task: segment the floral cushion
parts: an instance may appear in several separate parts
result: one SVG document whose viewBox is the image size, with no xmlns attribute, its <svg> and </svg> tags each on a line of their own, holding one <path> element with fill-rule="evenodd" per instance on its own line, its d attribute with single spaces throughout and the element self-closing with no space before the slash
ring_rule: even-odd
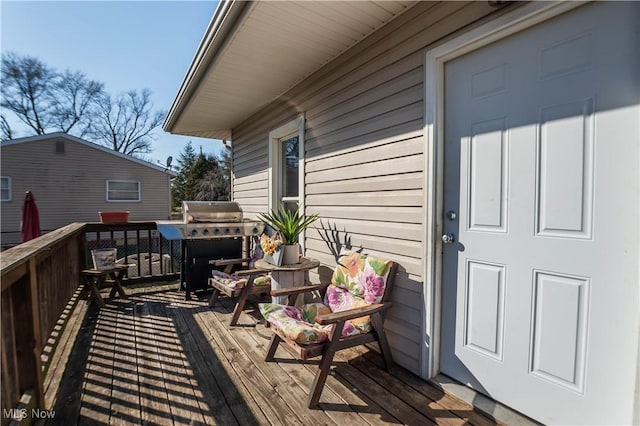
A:
<svg viewBox="0 0 640 426">
<path fill-rule="evenodd" d="M 258 305 L 262 316 L 275 327 L 283 331 L 287 338 L 300 344 L 319 343 L 327 341 L 331 330 L 329 326 L 322 326 L 314 322 L 315 316 L 330 313 L 330 309 L 325 305 L 318 303 L 304 305 L 300 307 L 290 306 L 271 303 L 263 303 Z"/>
<path fill-rule="evenodd" d="M 212 273 L 213 278 L 218 282 L 233 290 L 242 288 L 247 284 L 248 280 L 247 278 L 241 278 L 240 276 L 233 274 L 227 274 L 221 271 L 213 270 Z M 271 285 L 271 278 L 268 274 L 264 276 L 259 276 L 254 279 L 254 285 L 258 286 L 267 285 Z"/>
<path fill-rule="evenodd" d="M 384 295 L 385 287 L 390 268 L 392 262 L 383 260 L 372 256 L 368 256 L 355 252 L 345 252 L 338 260 L 338 264 L 332 276 L 331 283 L 335 286 L 344 288 L 354 296 L 364 300 L 368 304 L 379 303 Z M 339 304 L 331 307 L 333 311 L 350 300 L 341 300 L 332 301 L 325 298 L 325 302 L 334 303 Z M 348 309 L 343 307 L 341 310 Z"/>
<path fill-rule="evenodd" d="M 325 298 L 325 304 L 333 312 L 337 312 L 369 305 L 361 297 L 355 296 L 343 287 L 329 285 Z M 371 331 L 370 316 L 366 316 L 347 321 L 343 329 L 342 337 L 363 333 L 367 333 Z"/>
<path fill-rule="evenodd" d="M 253 283 L 256 286 L 270 286 L 271 284 L 271 276 L 269 275 L 264 275 L 256 277 L 255 276 Z"/>
<path fill-rule="evenodd" d="M 328 287 L 323 304 L 309 304 L 298 307 L 294 307 L 269 303 L 259 305 L 261 313 L 266 320 L 284 332 L 286 337 L 301 344 L 310 343 L 320 343 L 328 340 L 331 326 L 322 326 L 314 322 L 317 315 L 346 310 L 381 302 L 383 296 L 391 262 L 353 252 L 348 252 L 339 258 L 337 266 L 332 278 L 332 284 Z M 370 332 L 372 328 L 369 316 L 346 321 L 342 333 L 342 337 L 352 336 L 357 334 Z"/>
</svg>

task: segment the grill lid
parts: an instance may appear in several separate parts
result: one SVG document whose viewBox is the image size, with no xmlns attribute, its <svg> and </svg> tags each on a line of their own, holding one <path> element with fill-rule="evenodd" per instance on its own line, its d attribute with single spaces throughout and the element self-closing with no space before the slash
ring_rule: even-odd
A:
<svg viewBox="0 0 640 426">
<path fill-rule="evenodd" d="M 171 240 L 178 239 L 200 239 L 223 238 L 247 236 L 258 236 L 263 232 L 265 225 L 262 221 L 243 219 L 242 211 L 237 202 L 215 201 L 182 201 L 183 221 L 172 220 L 168 221 L 156 221 L 157 228 L 164 238 Z"/>
<path fill-rule="evenodd" d="M 241 222 L 243 219 L 242 211 L 237 202 L 217 201 L 182 201 L 183 223 L 212 222 Z"/>
</svg>

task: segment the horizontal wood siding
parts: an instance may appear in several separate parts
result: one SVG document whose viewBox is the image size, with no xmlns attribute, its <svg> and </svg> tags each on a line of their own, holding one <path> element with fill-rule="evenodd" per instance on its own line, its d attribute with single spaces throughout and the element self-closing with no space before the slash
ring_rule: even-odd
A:
<svg viewBox="0 0 640 426">
<path fill-rule="evenodd" d="M 1 203 L 2 245 L 19 242 L 21 211 L 25 191 L 31 190 L 35 196 L 40 215 L 41 230 L 51 231 L 73 222 L 99 222 L 98 211 L 130 211 L 130 220 L 167 220 L 170 214 L 170 176 L 160 171 L 69 140 L 64 139 L 65 153 L 56 155 L 55 149 L 56 139 L 50 139 L 3 146 L 1 164 L 3 176 L 12 176 L 13 201 Z M 141 202 L 106 202 L 106 180 L 124 180 L 141 181 Z"/>
<path fill-rule="evenodd" d="M 400 266 L 393 297 L 394 306 L 387 317 L 386 325 L 395 360 L 411 371 L 419 374 L 424 333 L 422 327 L 424 312 L 423 278 L 424 228 L 424 122 L 424 59 L 426 47 L 436 44 L 455 31 L 482 18 L 494 10 L 485 2 L 419 2 L 405 13 L 336 59 L 244 123 L 233 130 L 234 166 L 234 198 L 251 214 L 265 211 L 267 206 L 268 136 L 270 131 L 304 113 L 306 121 L 305 138 L 305 205 L 307 214 L 318 213 L 321 218 L 305 235 L 306 255 L 319 259 L 324 266 L 310 277 L 313 281 L 328 278 L 337 253 L 344 247 L 364 248 L 364 252 L 395 260 Z"/>
</svg>

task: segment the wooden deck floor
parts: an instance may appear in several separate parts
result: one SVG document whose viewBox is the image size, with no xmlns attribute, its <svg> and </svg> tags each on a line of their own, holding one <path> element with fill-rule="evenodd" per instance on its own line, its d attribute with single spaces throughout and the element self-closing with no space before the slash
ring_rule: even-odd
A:
<svg viewBox="0 0 640 426">
<path fill-rule="evenodd" d="M 76 311 L 87 314 L 77 314 L 78 338 L 66 348 L 71 355 L 66 365 L 50 366 L 47 398 L 55 411 L 55 418 L 47 424 L 112 424 L 198 425 L 203 424 L 361 425 L 402 424 L 483 425 L 496 424 L 464 402 L 443 392 L 399 367 L 391 374 L 380 368 L 381 360 L 377 353 L 366 348 L 339 352 L 322 395 L 320 408 L 312 410 L 306 408 L 307 393 L 316 371 L 317 361 L 300 363 L 281 347 L 276 354 L 278 362 L 265 363 L 263 358 L 271 333 L 262 324 L 255 325 L 254 311 L 243 315 L 240 322 L 250 326 L 228 327 L 232 303 L 226 298 L 213 309 L 209 309 L 205 300 L 184 301 L 184 293 L 174 291 L 175 285 L 170 290 L 137 292 L 125 300 L 112 299 L 99 311 L 93 303 L 87 308 L 86 301 L 80 301 Z"/>
</svg>

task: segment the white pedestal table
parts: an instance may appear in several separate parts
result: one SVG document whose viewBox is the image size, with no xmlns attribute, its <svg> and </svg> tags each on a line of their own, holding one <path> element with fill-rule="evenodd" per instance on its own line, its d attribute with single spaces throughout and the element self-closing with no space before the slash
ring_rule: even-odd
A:
<svg viewBox="0 0 640 426">
<path fill-rule="evenodd" d="M 255 268 L 271 272 L 271 286 L 272 290 L 297 286 L 302 286 L 307 284 L 307 272 L 319 266 L 320 262 L 316 259 L 301 257 L 298 263 L 278 266 L 270 264 L 263 259 L 258 260 L 255 264 Z M 287 296 L 281 296 L 272 298 L 273 303 L 283 304 L 287 304 Z M 303 295 L 299 295 L 296 305 L 303 303 Z"/>
</svg>

